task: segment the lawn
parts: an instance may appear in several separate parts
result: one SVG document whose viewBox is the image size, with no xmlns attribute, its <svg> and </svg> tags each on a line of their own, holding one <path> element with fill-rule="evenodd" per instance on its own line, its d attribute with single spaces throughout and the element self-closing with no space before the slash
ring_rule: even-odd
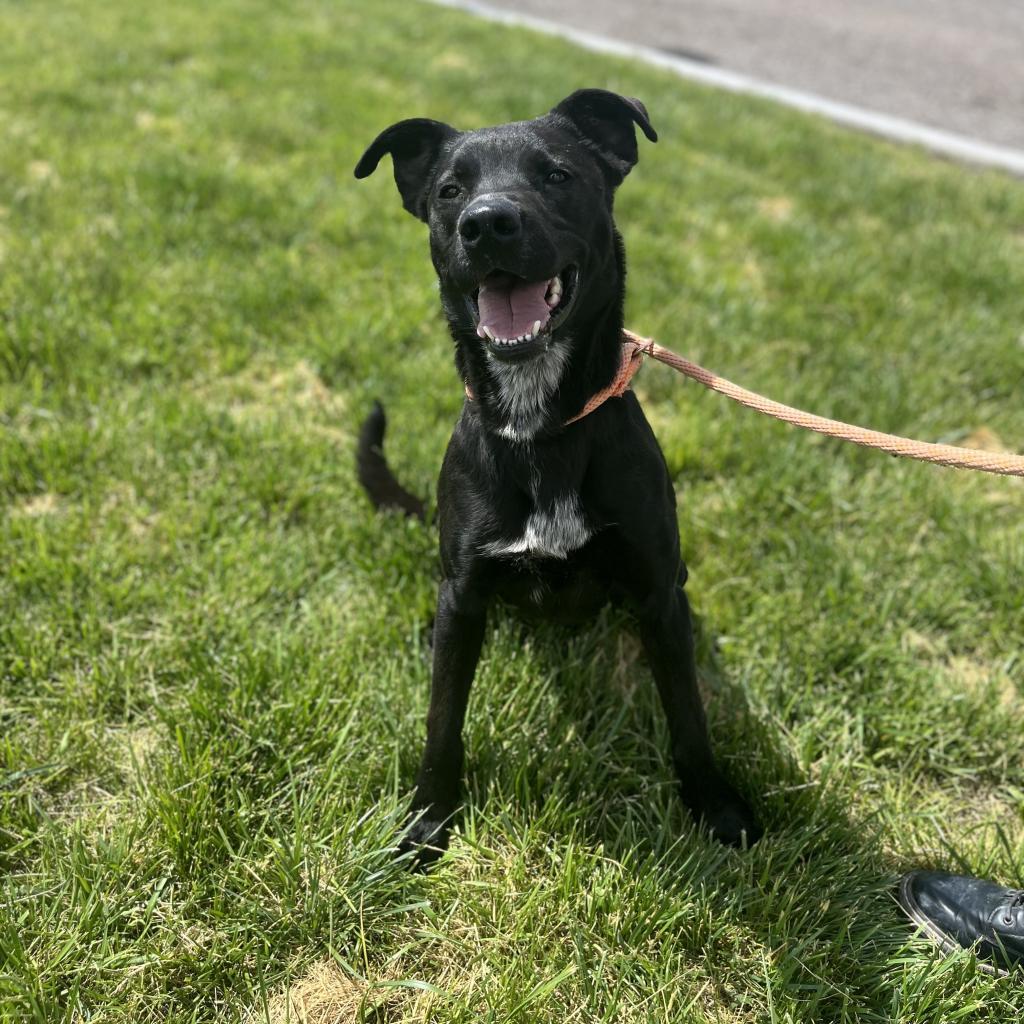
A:
<svg viewBox="0 0 1024 1024">
<path fill-rule="evenodd" d="M 351 450 L 360 420 L 378 395 L 391 413 L 391 458 L 408 487 L 429 496 L 462 395 L 439 312 L 423 227 L 403 212 L 388 172 L 357 184 L 350 172 L 365 145 L 392 120 L 422 114 L 469 127 L 537 114 L 583 84 L 642 97 L 660 134 L 622 188 L 616 212 L 630 255 L 629 325 L 741 382 L 806 409 L 925 439 L 1024 449 L 1024 186 L 851 133 L 796 113 L 415 2 L 233 2 L 150 5 L 9 2 L 0 9 L 0 1013 L 3 1021 L 616 1022 L 1000 1022 L 1024 1014 L 1021 984 L 982 975 L 970 956 L 938 957 L 910 932 L 891 896 L 894 879 L 914 865 L 965 869 L 1018 885 L 1024 873 L 1024 482 L 906 463 L 776 425 L 649 364 L 636 383 L 674 476 L 713 738 L 729 773 L 758 806 L 769 833 L 751 852 L 724 851 L 695 830 L 676 797 L 657 697 L 627 619 L 609 612 L 585 632 L 525 631 L 497 613 L 469 708 L 465 815 L 448 857 L 429 875 L 412 875 L 392 857 L 422 741 L 429 678 L 427 632 L 438 572 L 435 528 L 372 513 L 356 484 Z"/>
</svg>

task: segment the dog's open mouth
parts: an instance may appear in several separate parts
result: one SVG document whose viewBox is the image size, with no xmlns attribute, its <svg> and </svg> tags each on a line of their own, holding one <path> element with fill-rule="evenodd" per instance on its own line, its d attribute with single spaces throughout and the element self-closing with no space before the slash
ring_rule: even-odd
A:
<svg viewBox="0 0 1024 1024">
<path fill-rule="evenodd" d="M 545 347 L 553 331 L 565 320 L 576 294 L 579 270 L 571 265 L 553 278 L 532 282 L 503 271 L 492 272 L 482 281 L 479 289 L 471 298 L 478 336 L 488 342 L 492 352 L 498 356 L 524 355 Z"/>
</svg>

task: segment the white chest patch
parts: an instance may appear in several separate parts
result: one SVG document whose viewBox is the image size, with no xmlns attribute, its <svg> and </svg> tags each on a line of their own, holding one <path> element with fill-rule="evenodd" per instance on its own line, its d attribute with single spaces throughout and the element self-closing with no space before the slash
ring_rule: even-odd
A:
<svg viewBox="0 0 1024 1024">
<path fill-rule="evenodd" d="M 529 441 L 543 425 L 545 410 L 552 395 L 559 385 L 568 359 L 569 347 L 568 343 L 555 343 L 545 352 L 524 365 L 505 364 L 492 357 L 490 363 L 490 369 L 498 385 L 498 400 L 506 422 L 500 433 L 509 440 L 517 442 Z"/>
<path fill-rule="evenodd" d="M 526 521 L 522 537 L 511 541 L 493 541 L 483 546 L 483 552 L 493 557 L 527 554 L 561 559 L 565 559 L 569 553 L 583 546 L 592 534 L 586 524 L 576 494 L 557 498 L 550 510 L 532 512 Z"/>
</svg>

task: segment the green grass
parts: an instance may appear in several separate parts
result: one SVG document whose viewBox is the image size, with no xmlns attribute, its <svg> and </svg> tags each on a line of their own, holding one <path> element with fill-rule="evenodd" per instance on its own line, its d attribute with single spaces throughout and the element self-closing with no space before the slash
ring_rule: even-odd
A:
<svg viewBox="0 0 1024 1024">
<path fill-rule="evenodd" d="M 284 1020 L 285 990 L 312 1021 L 1001 1022 L 1024 1014 L 1020 984 L 982 976 L 968 955 L 940 958 L 912 934 L 890 896 L 894 878 L 914 865 L 962 868 L 1017 884 L 1024 872 L 1024 541 L 1021 482 L 907 464 L 776 425 L 649 365 L 636 385 L 674 473 L 715 747 L 770 829 L 753 852 L 724 852 L 695 831 L 676 799 L 657 698 L 627 621 L 609 614 L 584 633 L 530 632 L 498 615 L 480 668 L 467 723 L 467 812 L 449 857 L 428 877 L 410 875 L 391 858 L 422 740 L 429 677 L 425 636 L 437 573 L 434 529 L 372 514 L 353 479 L 353 434 L 375 395 L 392 413 L 391 457 L 407 485 L 429 495 L 462 396 L 438 310 L 423 228 L 402 212 L 388 171 L 357 185 L 350 169 L 375 132 L 401 116 L 430 115 L 467 127 L 538 114 L 577 86 L 600 85 L 643 98 L 661 135 L 622 189 L 617 214 L 630 254 L 629 324 L 733 378 L 804 408 L 927 439 L 1024 447 L 1024 191 L 1019 183 L 867 139 L 785 110 L 416 3 L 188 3 L 152 8 L 117 0 L 108 4 L 7 2 L 0 11 L 0 1007 L 3 1021 Z"/>
</svg>

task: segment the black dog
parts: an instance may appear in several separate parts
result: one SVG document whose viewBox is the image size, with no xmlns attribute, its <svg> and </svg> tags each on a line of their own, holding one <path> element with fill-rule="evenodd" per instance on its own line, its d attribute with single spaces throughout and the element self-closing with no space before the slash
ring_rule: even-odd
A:
<svg viewBox="0 0 1024 1024">
<path fill-rule="evenodd" d="M 369 147 L 354 170 L 357 179 L 370 175 L 386 152 L 393 157 L 394 175 L 405 209 L 430 225 L 430 249 L 467 399 L 450 441 L 437 485 L 442 572 L 434 634 L 433 673 L 426 746 L 415 789 L 415 818 L 403 844 L 428 860 L 443 850 L 457 805 L 463 756 L 461 735 L 468 695 L 481 649 L 488 603 L 495 596 L 562 622 L 570 611 L 584 620 L 609 599 L 626 598 L 635 613 L 670 728 L 672 752 L 684 802 L 718 839 L 731 844 L 752 843 L 761 835 L 755 816 L 715 766 L 696 680 L 692 634 L 672 485 L 660 448 L 631 390 L 568 425 L 591 397 L 609 385 L 621 367 L 625 256 L 612 216 L 613 193 L 637 160 L 636 124 L 653 143 L 657 137 L 642 103 L 599 89 L 578 90 L 538 119 L 467 132 L 427 119 L 408 119 L 386 129 Z M 396 482 L 383 458 L 384 413 L 378 407 L 363 427 L 358 455 L 361 479 L 373 501 L 422 515 L 422 506 Z"/>
</svg>

